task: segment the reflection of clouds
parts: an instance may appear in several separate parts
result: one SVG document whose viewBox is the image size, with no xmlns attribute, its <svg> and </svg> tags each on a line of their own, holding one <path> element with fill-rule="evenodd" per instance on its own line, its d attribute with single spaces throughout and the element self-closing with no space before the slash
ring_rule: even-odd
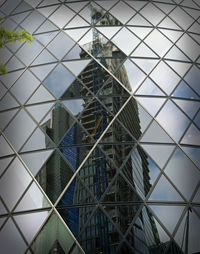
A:
<svg viewBox="0 0 200 254">
<path fill-rule="evenodd" d="M 31 181 L 31 178 L 22 164 L 17 157 L 12 163 L 1 179 L 0 186 L 0 192 L 2 197 L 6 202 L 6 204 L 10 210 L 12 209 L 15 204 L 22 194 L 25 189 Z"/>
<path fill-rule="evenodd" d="M 80 113 L 85 108 L 83 107 L 84 101 L 81 99 L 76 99 L 72 100 L 68 100 L 62 101 L 65 106 L 74 114 L 72 115 L 76 115 Z"/>
<path fill-rule="evenodd" d="M 171 233 L 172 233 L 183 211 L 184 207 L 178 206 L 164 206 L 166 205 L 160 206 L 154 205 L 150 205 L 150 207 L 169 231 Z"/>
<path fill-rule="evenodd" d="M 195 66 L 193 66 L 190 70 L 185 77 L 185 79 L 192 88 L 194 88 L 200 95 L 200 88 L 199 83 L 200 77 L 200 73 L 199 69 Z"/>
<path fill-rule="evenodd" d="M 177 84 L 180 79 L 180 77 L 173 71 L 163 62 L 161 62 L 153 71 L 150 76 L 166 93 L 170 94 L 171 92 Z"/>
<path fill-rule="evenodd" d="M 196 186 L 200 179 L 200 174 L 199 172 L 190 160 L 184 154 L 181 150 L 177 150 L 169 162 L 165 170 L 165 172 L 172 181 L 188 200 L 191 196 Z"/>
<path fill-rule="evenodd" d="M 133 62 L 129 60 L 127 60 L 126 62 L 125 60 L 124 66 L 126 70 L 128 77 L 128 79 L 132 89 L 132 91 L 135 91 L 136 89 L 142 81 L 143 80 L 145 76 L 143 72 L 137 68 L 135 64 L 133 64 Z"/>
<path fill-rule="evenodd" d="M 38 230 L 39 228 L 46 218 L 48 214 L 48 211 L 41 211 L 43 212 L 31 213 L 20 215 L 18 215 L 14 217 L 17 222 L 18 226 L 19 226 L 26 237 L 29 243 L 30 242 Z M 31 222 L 31 227 L 30 224 L 30 220 Z"/>
<path fill-rule="evenodd" d="M 200 166 L 200 148 L 198 147 L 190 147 L 182 146 L 182 147 L 184 150 L 194 161 L 195 162 Z"/>
<path fill-rule="evenodd" d="M 189 123 L 189 119 L 187 119 L 183 113 L 170 101 L 168 101 L 165 105 L 164 107 L 159 114 L 158 113 L 157 119 L 159 122 L 166 130 L 171 135 L 178 141 L 185 130 Z"/>
<path fill-rule="evenodd" d="M 147 78 L 140 88 L 138 90 L 136 93 L 136 94 L 145 95 L 164 95 L 162 91 L 148 78 Z"/>
<path fill-rule="evenodd" d="M 32 184 L 29 189 L 26 193 L 23 198 L 19 204 L 16 209 L 16 211 L 22 211 L 32 209 L 37 209 L 47 206 L 47 201 L 45 206 L 44 201 L 44 197 L 43 195 L 35 183 L 32 183 Z"/>
<path fill-rule="evenodd" d="M 44 82 L 44 83 L 51 91 L 56 97 L 60 97 L 66 89 L 67 89 L 74 79 L 74 76 L 65 68 L 61 65 L 61 64 L 57 66 L 53 71 L 47 78 Z"/>
<path fill-rule="evenodd" d="M 200 133 L 198 129 L 192 124 L 189 128 L 181 142 L 182 143 L 194 145 L 199 145 L 200 143 Z"/>
<path fill-rule="evenodd" d="M 170 184 L 168 180 L 163 176 L 162 175 L 158 182 L 149 199 L 150 200 L 170 201 L 182 201 L 182 199 L 178 193 L 176 191 Z"/>
</svg>

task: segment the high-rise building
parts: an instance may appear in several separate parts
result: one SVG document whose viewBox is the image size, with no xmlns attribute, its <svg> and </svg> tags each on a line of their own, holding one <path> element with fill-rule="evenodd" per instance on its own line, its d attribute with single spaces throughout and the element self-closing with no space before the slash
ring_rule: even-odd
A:
<svg viewBox="0 0 200 254">
<path fill-rule="evenodd" d="M 200 104 L 198 80 L 199 74 L 199 39 L 200 29 L 199 20 L 200 6 L 197 0 L 181 0 L 145 1 L 141 0 L 99 1 L 56 1 L 6 0 L 1 5 L 1 15 L 4 19 L 2 24 L 9 29 L 27 29 L 37 39 L 32 42 L 32 47 L 26 44 L 6 45 L 2 52 L 2 58 L 8 70 L 8 74 L 1 77 L 0 112 L 0 194 L 0 246 L 2 253 L 42 253 L 130 254 L 134 253 L 151 254 L 192 254 L 200 252 L 198 237 L 200 230 L 200 208 L 199 125 Z"/>
</svg>

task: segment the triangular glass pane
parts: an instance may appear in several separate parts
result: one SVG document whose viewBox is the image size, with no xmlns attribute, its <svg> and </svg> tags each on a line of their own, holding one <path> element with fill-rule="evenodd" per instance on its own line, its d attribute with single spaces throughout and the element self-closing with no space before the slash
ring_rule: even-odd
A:
<svg viewBox="0 0 200 254">
<path fill-rule="evenodd" d="M 131 60 L 127 59 L 124 63 L 122 67 L 121 68 L 121 72 L 126 73 L 127 75 L 127 82 L 121 82 L 126 84 L 123 84 L 131 91 L 129 92 L 134 92 L 138 87 L 141 83 L 145 77 L 145 75 Z"/>
<path fill-rule="evenodd" d="M 169 157 L 172 153 L 174 149 L 174 146 L 170 145 L 157 145 L 145 144 L 141 144 L 141 145 L 143 148 L 149 155 L 158 165 L 158 166 L 162 168 L 168 159 Z"/>
<path fill-rule="evenodd" d="M 62 102 L 65 106 L 72 114 L 73 116 L 74 114 L 74 117 L 78 118 L 81 114 L 85 107 L 84 106 L 85 104 L 83 99 L 71 99 L 66 100 L 63 100 Z"/>
<path fill-rule="evenodd" d="M 43 64 L 49 63 L 57 61 L 55 57 L 54 58 L 52 54 L 50 54 L 46 49 L 44 50 L 43 50 L 41 54 L 36 58 L 32 64 L 32 65 Z"/>
<path fill-rule="evenodd" d="M 172 139 L 167 135 L 167 134 L 160 126 L 156 121 L 153 121 L 153 123 L 151 123 L 150 127 L 149 127 L 140 141 L 142 142 L 146 142 L 165 143 L 173 143 Z"/>
<path fill-rule="evenodd" d="M 67 25 L 66 27 L 65 25 L 65 29 L 72 28 L 76 28 L 76 27 L 80 28 L 81 27 L 90 26 L 89 23 L 88 23 L 82 18 L 78 15 L 76 15 Z"/>
<path fill-rule="evenodd" d="M 12 56 L 9 61 L 5 64 L 5 68 L 6 67 L 8 72 L 9 72 L 13 71 L 17 69 L 21 69 L 25 67 L 25 65 L 20 62 L 15 56 Z"/>
<path fill-rule="evenodd" d="M 67 33 L 61 32 L 53 39 L 47 47 L 48 50 L 52 53 L 59 59 L 63 58 L 64 55 L 71 49 L 74 44 L 74 42 L 70 37 L 65 34 Z"/>
<path fill-rule="evenodd" d="M 66 132 L 70 127 L 74 121 L 74 120 L 62 104 L 58 103 L 57 103 L 50 112 L 45 118 L 42 122 L 40 126 L 52 140 L 56 143 L 60 142 L 60 140 Z"/>
<path fill-rule="evenodd" d="M 181 76 L 183 77 L 188 70 L 191 66 L 192 65 L 188 63 L 184 63 L 179 61 L 180 62 L 172 61 L 166 61 L 173 69 L 175 71 Z"/>
<path fill-rule="evenodd" d="M 38 41 L 44 45 L 45 45 L 51 41 L 56 35 L 58 32 L 47 32 L 49 33 L 44 33 L 36 35 L 35 36 Z"/>
<path fill-rule="evenodd" d="M 173 99 L 173 100 L 187 115 L 192 119 L 198 110 L 199 110 L 200 106 L 200 105 L 199 101 L 191 101 L 187 100 Z"/>
<path fill-rule="evenodd" d="M 73 172 L 71 168 L 62 157 L 58 151 L 54 151 L 42 167 L 38 174 L 35 177 L 38 182 L 49 198 L 52 202 L 53 203 L 55 203 L 57 199 L 62 192 L 73 175 Z"/>
<path fill-rule="evenodd" d="M 131 60 L 133 61 L 143 70 L 148 74 L 155 66 L 158 62 L 158 60 L 152 59 L 138 59 L 136 58 Z"/>
<path fill-rule="evenodd" d="M 13 14 L 17 14 L 18 13 L 27 11 L 32 9 L 32 7 L 26 3 L 24 2 L 20 3 L 17 7 L 17 9 L 16 7 L 12 13 Z"/>
<path fill-rule="evenodd" d="M 162 201 L 166 202 L 171 201 L 183 201 L 183 200 L 176 190 L 174 188 L 166 178 L 164 175 L 162 175 L 152 192 L 148 200 L 151 201 Z"/>
<path fill-rule="evenodd" d="M 150 31 L 154 30 L 152 28 L 140 27 L 129 27 L 129 29 L 141 39 L 143 40 L 150 32 Z"/>
<path fill-rule="evenodd" d="M 112 26 L 108 27 L 110 26 L 106 26 L 104 27 L 97 27 L 97 30 L 101 32 L 103 35 L 109 39 L 110 39 L 114 36 L 113 35 L 117 33 L 121 27 L 116 27 Z"/>
<path fill-rule="evenodd" d="M 180 79 L 180 77 L 167 65 L 163 62 L 162 62 L 157 65 L 157 66 L 150 75 L 150 76 L 154 81 L 156 83 L 168 94 L 170 94 L 175 87 L 178 83 Z"/>
<path fill-rule="evenodd" d="M 17 109 L 13 109 L 15 110 L 12 110 L 0 113 L 0 129 L 3 130 L 6 126 L 16 113 L 17 111 Z"/>
<path fill-rule="evenodd" d="M 20 71 L 16 71 L 9 73 L 8 74 L 3 76 L 2 74 L 1 76 L 1 80 L 6 87 L 9 88 L 13 85 L 13 83 L 17 80 L 24 70 L 18 70 Z"/>
<path fill-rule="evenodd" d="M 172 44 L 165 36 L 161 34 L 158 30 L 154 29 L 150 34 L 144 41 L 146 43 L 150 46 L 150 48 L 156 52 L 159 56 L 163 56 L 169 50 L 172 45 Z"/>
<path fill-rule="evenodd" d="M 75 11 L 78 12 L 87 4 L 88 4 L 88 1 L 83 1 L 85 2 L 73 2 L 65 3 L 66 5 Z"/>
<path fill-rule="evenodd" d="M 47 32 L 56 31 L 58 29 L 51 21 L 47 20 L 34 32 L 36 33 L 40 33 Z M 39 37 L 44 35 L 37 35 L 37 38 L 41 38 Z M 57 34 L 55 33 L 51 34 L 54 35 L 51 39 Z M 50 35 L 49 33 L 48 35 Z"/>
<path fill-rule="evenodd" d="M 109 12 L 112 14 L 124 24 L 135 14 L 135 11 L 127 5 L 126 4 L 122 2 L 118 2 Z"/>
<path fill-rule="evenodd" d="M 0 84 L 0 101 L 5 94 L 7 90 L 3 84 L 2 83 L 1 81 Z"/>
<path fill-rule="evenodd" d="M 170 59 L 178 61 L 190 61 L 184 53 L 183 55 L 183 53 L 179 48 L 174 45 L 170 50 L 165 56 L 166 59 Z"/>
<path fill-rule="evenodd" d="M 34 91 L 37 87 L 38 87 L 39 83 L 38 79 L 35 78 L 32 73 L 28 70 L 26 70 L 23 74 L 17 81 L 14 85 L 13 87 L 12 85 L 11 91 L 22 104 L 23 104 Z"/>
<path fill-rule="evenodd" d="M 200 166 L 200 148 L 195 146 L 196 147 L 188 146 L 182 146 L 184 145 L 181 146 L 186 153 L 187 154 L 188 154 L 193 161 L 198 165 L 196 166 Z"/>
<path fill-rule="evenodd" d="M 190 121 L 189 120 L 175 105 L 172 101 L 168 100 L 167 102 L 159 113 L 156 118 L 161 125 L 172 137 L 178 141 L 186 129 Z"/>
<path fill-rule="evenodd" d="M 30 98 L 26 104 L 40 103 L 43 102 L 55 100 L 55 99 L 46 89 L 42 84 L 34 93 L 31 98 Z"/>
<path fill-rule="evenodd" d="M 41 211 L 43 212 L 31 213 L 14 216 L 14 218 L 17 223 L 19 227 L 22 231 L 29 244 L 37 232 L 44 221 L 47 217 L 48 215 L 48 211 Z M 30 220 L 32 224 L 31 229 L 30 227 Z"/>
<path fill-rule="evenodd" d="M 194 124 L 192 124 L 187 131 L 185 135 L 181 141 L 182 144 L 184 144 L 197 145 L 197 147 L 200 143 L 200 133 L 199 128 L 198 130 Z"/>
<path fill-rule="evenodd" d="M 91 59 L 91 57 L 80 47 L 76 44 L 66 55 L 63 59 L 64 60 L 68 60 L 83 59 L 89 59 L 87 58 Z"/>
<path fill-rule="evenodd" d="M 185 30 L 189 28 L 193 22 L 194 21 L 193 18 L 190 17 L 183 9 L 178 6 L 169 14 L 170 17 L 175 20 L 177 24 Z M 181 5 L 183 4 L 184 5 L 182 2 Z M 193 15 L 192 15 L 193 17 L 195 16 Z"/>
<path fill-rule="evenodd" d="M 37 150 L 49 148 L 54 148 L 55 145 L 53 143 L 49 137 L 43 133 L 40 129 L 41 128 L 37 128 L 33 133 L 25 144 L 21 151 L 22 152 L 32 151 Z"/>
<path fill-rule="evenodd" d="M 135 95 L 152 95 L 157 96 L 155 95 L 161 96 L 165 96 L 165 95 L 156 85 L 151 79 L 147 78 L 139 88 L 136 92 Z"/>
<path fill-rule="evenodd" d="M 13 159 L 13 155 L 12 157 L 4 158 L 5 159 L 0 159 L 0 176 L 2 174 L 5 169 L 6 169 L 8 165 L 11 161 Z"/>
<path fill-rule="evenodd" d="M 27 246 L 24 241 L 20 235 L 20 234 L 16 227 L 11 218 L 6 222 L 6 223 L 0 233 L 1 251 L 4 253 L 13 253 L 13 249 L 15 253 L 24 253 L 27 247 Z"/>
<path fill-rule="evenodd" d="M 27 106 L 26 109 L 35 119 L 38 123 L 41 121 L 41 120 L 50 109 L 53 105 L 55 103 L 47 103 L 43 104 L 35 105 L 31 106 Z"/>
<path fill-rule="evenodd" d="M 19 149 L 24 143 L 29 136 L 31 132 L 35 129 L 36 125 L 33 121 L 28 115 L 25 111 L 24 109 L 23 109 L 19 111 L 19 112 L 14 118 L 5 130 L 4 132 L 7 137 L 16 150 L 20 150 Z M 23 122 L 23 132 L 21 129 L 21 125 Z M 15 132 L 12 131 L 15 130 Z"/>
<path fill-rule="evenodd" d="M 131 55 L 133 57 L 143 57 L 145 56 L 147 58 L 158 58 L 158 55 L 153 52 L 149 47 L 142 42 L 133 52 Z"/>
<path fill-rule="evenodd" d="M 197 68 L 194 64 L 193 66 L 187 74 L 184 79 L 186 80 L 186 83 L 187 81 L 189 85 L 199 94 L 200 94 L 200 88 L 198 84 L 199 84 L 198 81 L 200 78 L 200 73 L 199 68 Z"/>
<path fill-rule="evenodd" d="M 63 62 L 63 63 L 74 75 L 78 76 L 86 67 L 90 62 L 92 60 L 88 59 L 90 60 L 83 60 L 71 61 Z"/>
<path fill-rule="evenodd" d="M 55 10 L 57 7 L 57 5 L 53 6 L 50 6 L 36 9 L 41 13 L 43 14 L 41 15 L 45 15 L 43 16 L 48 17 L 54 10 L 55 12 Z M 42 3 L 45 2 L 44 0 Z M 45 6 L 45 5 L 46 4 L 42 5 Z M 39 6 L 41 6 L 40 4 Z"/>
<path fill-rule="evenodd" d="M 144 7 L 140 12 L 143 16 L 144 17 L 155 26 L 165 17 L 165 14 L 154 5 L 151 3 L 150 3 Z"/>
<path fill-rule="evenodd" d="M 169 17 L 166 17 L 158 26 L 158 27 L 169 28 L 169 29 L 182 30 L 179 26 L 172 21 Z"/>
<path fill-rule="evenodd" d="M 8 144 L 4 137 L 1 135 L 0 138 L 0 154 L 1 158 L 3 156 L 9 155 L 14 153 L 10 146 Z"/>
<path fill-rule="evenodd" d="M 27 171 L 22 164 L 18 158 L 15 158 L 1 179 L 0 189 L 1 193 L 1 195 L 9 210 L 11 210 L 14 206 L 23 193 L 24 191 L 31 181 L 31 178 Z M 10 191 L 11 185 L 12 187 L 12 191 Z"/>
<path fill-rule="evenodd" d="M 186 155 L 179 149 L 177 149 L 168 163 L 165 169 L 165 172 L 167 175 L 187 199 L 188 200 L 189 200 L 195 189 L 199 181 L 200 177 L 200 173 L 196 167 Z"/>
<path fill-rule="evenodd" d="M 44 196 L 41 192 L 37 186 L 33 181 L 31 185 L 29 188 L 26 192 L 25 194 L 17 206 L 18 207 L 14 210 L 17 211 L 22 211 L 39 209 L 44 208 L 50 207 L 50 205 L 46 198 Z"/>
<path fill-rule="evenodd" d="M 9 92 L 7 92 L 7 94 L 1 99 L 0 104 L 0 109 L 3 110 L 9 109 L 12 108 L 18 107 L 19 105 L 17 102 Z"/>
<path fill-rule="evenodd" d="M 164 225 L 169 232 L 172 233 L 178 221 L 179 220 L 184 209 L 184 207 L 180 206 L 172 206 L 166 205 L 160 206 L 162 205 L 149 205 L 149 206 L 153 211 L 158 218 Z M 166 210 L 167 212 L 167 217 L 166 214 Z"/>
<path fill-rule="evenodd" d="M 182 35 L 184 33 L 181 31 L 177 31 L 165 29 L 159 29 L 159 31 L 166 35 L 168 38 L 169 39 L 175 43 Z"/>
<path fill-rule="evenodd" d="M 200 26 L 199 23 L 195 22 L 188 30 L 190 32 L 195 33 L 199 33 Z"/>
<path fill-rule="evenodd" d="M 138 13 L 138 14 L 135 15 L 127 24 L 127 25 L 140 26 L 152 26 L 152 24 L 151 24 Z"/>
<path fill-rule="evenodd" d="M 23 154 L 20 155 L 23 160 L 26 164 L 29 169 L 30 169 L 31 173 L 35 176 L 38 172 L 39 170 L 52 153 L 54 151 L 52 150 L 46 150 L 48 151 L 43 151 L 31 153 L 27 153 Z"/>
<path fill-rule="evenodd" d="M 81 37 L 82 39 L 82 36 L 86 34 L 86 32 L 90 29 L 88 28 L 82 28 L 78 29 L 71 29 L 65 30 L 63 31 L 67 34 L 76 42 L 80 40 Z"/>
<path fill-rule="evenodd" d="M 69 86 L 75 78 L 62 64 L 59 64 L 47 77 L 43 82 L 48 89 L 58 98 L 60 97 Z"/>
<path fill-rule="evenodd" d="M 33 242 L 31 246 L 31 250 L 35 253 L 41 253 L 46 254 L 53 253 L 53 250 L 58 248 L 60 252 L 58 253 L 68 253 L 74 242 L 74 240 L 62 222 L 54 212 L 49 218 L 37 237 L 36 238 Z"/>
<path fill-rule="evenodd" d="M 166 4 L 168 3 L 172 3 L 172 1 L 170 1 L 172 0 L 168 1 L 163 0 L 161 1 L 165 3 L 153 3 L 164 12 L 167 14 L 172 11 L 172 8 L 173 10 L 175 6 L 171 4 Z"/>
<path fill-rule="evenodd" d="M 173 92 L 172 96 L 182 98 L 195 99 L 199 99 L 199 97 L 186 83 L 182 80 L 174 92 Z"/>
<path fill-rule="evenodd" d="M 66 6 L 64 5 L 60 5 L 60 6 L 49 18 L 52 22 L 56 24 L 59 28 L 63 28 L 72 18 L 75 14 L 73 11 Z"/>
<path fill-rule="evenodd" d="M 159 110 L 166 100 L 166 98 L 162 98 L 150 97 L 142 97 L 138 96 L 137 99 L 149 112 L 153 116 L 157 115 L 156 114 Z"/>
<path fill-rule="evenodd" d="M 102 0 L 104 1 L 99 0 L 101 1 L 98 0 L 97 3 L 101 6 L 106 10 L 109 10 L 115 3 L 115 1 L 111 0 L 106 1 Z"/>
<path fill-rule="evenodd" d="M 132 34 L 128 29 L 124 28 L 118 32 L 117 35 L 116 34 L 112 40 L 114 44 L 115 43 L 126 55 L 129 55 L 136 47 L 140 42 L 140 40 L 133 34 Z M 127 41 L 132 42 L 127 45 Z M 126 47 L 123 46 L 126 45 Z"/>
</svg>

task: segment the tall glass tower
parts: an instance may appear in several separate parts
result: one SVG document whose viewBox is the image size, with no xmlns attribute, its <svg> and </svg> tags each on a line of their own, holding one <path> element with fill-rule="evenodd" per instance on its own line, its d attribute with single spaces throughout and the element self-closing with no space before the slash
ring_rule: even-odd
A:
<svg viewBox="0 0 200 254">
<path fill-rule="evenodd" d="M 12 254 L 61 254 L 65 253 L 78 254 L 200 254 L 200 91 L 199 87 L 200 73 L 200 4 L 198 0 L 114 0 L 110 1 L 18 0 L 6 0 L 1 2 L 0 15 L 3 19 L 2 25 L 11 30 L 27 29 L 35 38 L 31 46 L 27 44 L 7 44 L 1 51 L 1 60 L 8 69 L 8 74 L 1 77 L 0 88 L 0 253 Z"/>
</svg>

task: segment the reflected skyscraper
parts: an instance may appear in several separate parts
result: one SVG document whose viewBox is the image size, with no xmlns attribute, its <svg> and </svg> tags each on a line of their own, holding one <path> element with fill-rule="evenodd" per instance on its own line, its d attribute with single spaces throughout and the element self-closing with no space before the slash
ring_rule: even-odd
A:
<svg viewBox="0 0 200 254">
<path fill-rule="evenodd" d="M 5 18 L 2 23 L 9 29 L 28 29 L 37 40 L 32 41 L 32 48 L 27 45 L 6 45 L 2 59 L 8 68 L 7 76 L 1 77 L 0 88 L 0 246 L 0 253 L 19 254 L 23 253 L 42 254 L 123 254 L 194 254 L 200 251 L 198 238 L 200 226 L 199 203 L 200 178 L 199 167 L 199 85 L 199 56 L 198 23 L 200 7 L 197 0 L 108 1 L 54 1 L 6 0 L 1 5 L 1 16 Z"/>
</svg>

